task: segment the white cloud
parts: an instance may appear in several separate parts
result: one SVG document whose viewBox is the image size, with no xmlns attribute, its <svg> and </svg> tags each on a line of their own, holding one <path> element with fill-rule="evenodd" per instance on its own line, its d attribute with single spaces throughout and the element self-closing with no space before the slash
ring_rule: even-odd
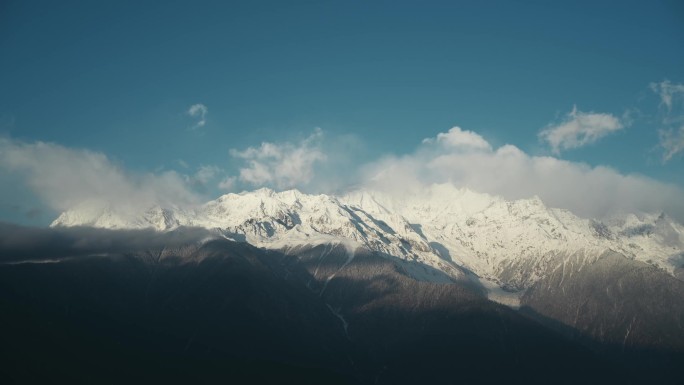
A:
<svg viewBox="0 0 684 385">
<path fill-rule="evenodd" d="M 213 186 L 215 180 L 224 173 L 224 170 L 214 165 L 201 165 L 193 175 L 183 175 L 184 178 L 188 185 L 192 187 L 196 192 L 206 193 L 210 190 L 210 186 Z"/>
<path fill-rule="evenodd" d="M 208 114 L 208 108 L 203 104 L 200 103 L 192 105 L 187 111 L 187 114 L 192 117 L 200 119 L 190 128 L 193 129 L 197 129 L 205 126 L 206 122 L 206 117 Z"/>
<path fill-rule="evenodd" d="M 658 130 L 659 138 L 659 145 L 662 152 L 662 159 L 663 163 L 667 163 L 675 156 L 680 153 L 684 152 L 684 84 L 672 84 L 669 80 L 665 80 L 659 83 L 651 83 L 650 86 L 653 91 L 658 94 L 661 100 L 661 116 L 663 128 Z"/>
<path fill-rule="evenodd" d="M 427 138 L 423 140 L 423 143 L 432 143 L 436 142 L 450 148 L 465 150 L 491 150 L 490 144 L 481 136 L 471 131 L 465 131 L 458 127 L 452 127 L 447 133 L 440 133 L 434 138 Z"/>
<path fill-rule="evenodd" d="M 684 193 L 680 188 L 637 175 L 625 175 L 605 166 L 592 167 L 586 164 L 571 162 L 548 156 L 532 156 L 512 145 L 505 145 L 495 149 L 476 151 L 464 151 L 439 145 L 438 136 L 425 142 L 412 154 L 399 157 L 386 157 L 364 167 L 364 183 L 371 188 L 397 193 L 416 190 L 433 183 L 448 183 L 478 191 L 502 196 L 507 199 L 529 198 L 538 195 L 548 206 L 568 209 L 579 215 L 587 217 L 602 217 L 615 212 L 652 211 L 664 211 L 680 220 L 684 219 L 684 202 L 681 198 Z"/>
<path fill-rule="evenodd" d="M 665 129 L 659 130 L 660 145 L 663 150 L 663 162 L 667 162 L 671 160 L 674 156 L 681 152 L 684 152 L 684 125 L 677 130 L 671 129 L 667 130 Z"/>
<path fill-rule="evenodd" d="M 218 167 L 214 165 L 202 165 L 198 170 L 193 177 L 194 180 L 203 185 L 205 185 L 217 176 L 222 170 Z"/>
<path fill-rule="evenodd" d="M 551 146 L 552 150 L 555 154 L 559 154 L 563 150 L 578 148 L 595 142 L 609 134 L 618 131 L 624 127 L 618 118 L 610 114 L 600 113 L 588 113 L 577 111 L 576 105 L 563 122 L 557 125 L 548 127 L 539 133 L 539 138 L 545 141 Z"/>
<path fill-rule="evenodd" d="M 239 180 L 252 185 L 273 185 L 279 188 L 289 188 L 308 183 L 314 178 L 314 166 L 318 163 L 324 162 L 327 158 L 321 147 L 321 140 L 324 133 L 318 127 L 312 135 L 298 143 L 285 142 L 280 144 L 265 142 L 258 147 L 250 147 L 242 151 L 233 149 L 229 153 L 236 158 L 243 159 L 246 163 L 246 167 L 241 168 L 239 172 Z"/>
<path fill-rule="evenodd" d="M 230 191 L 234 188 L 236 181 L 236 177 L 232 176 L 231 177 L 227 177 L 222 180 L 218 185 L 219 189 L 226 191 Z"/>
<path fill-rule="evenodd" d="M 681 97 L 684 96 L 684 84 L 672 84 L 669 80 L 665 80 L 659 83 L 654 82 L 650 83 L 651 90 L 659 95 L 661 99 L 661 105 L 664 105 L 668 111 L 671 111 L 673 107 L 673 103 L 676 102 L 684 103 L 684 98 Z"/>
<path fill-rule="evenodd" d="M 216 181 L 219 189 L 232 192 L 238 183 L 253 185 L 270 185 L 278 188 L 305 187 L 311 192 L 338 190 L 340 182 L 353 187 L 366 186 L 395 193 L 414 191 L 433 183 L 448 183 L 486 193 L 500 195 L 508 199 L 528 198 L 538 194 L 548 206 L 568 209 L 583 217 L 601 217 L 619 211 L 664 211 L 680 221 L 684 220 L 684 192 L 678 187 L 653 180 L 643 176 L 622 174 L 608 167 L 593 167 L 548 156 L 531 156 L 511 144 L 493 148 L 480 134 L 455 127 L 446 132 L 427 139 L 412 153 L 404 156 L 388 156 L 362 166 L 358 177 L 356 171 L 358 160 L 348 163 L 349 153 L 362 144 L 355 140 L 334 140 L 333 147 L 323 142 L 323 133 L 319 128 L 310 136 L 298 142 L 273 143 L 269 142 L 242 150 L 231 150 L 231 155 L 244 164 L 236 176 L 226 176 L 221 168 L 211 165 L 201 167 L 190 177 L 171 171 L 141 174 L 131 173 L 99 152 L 71 148 L 44 142 L 26 143 L 10 139 L 0 139 L 0 171 L 10 171 L 22 177 L 30 188 L 52 209 L 62 211 L 85 202 L 97 202 L 110 205 L 113 209 L 139 211 L 155 204 L 172 206 L 192 205 L 201 199 L 193 189 L 199 183 L 206 186 Z M 684 127 L 679 130 L 661 134 L 670 158 L 684 149 Z"/>
<path fill-rule="evenodd" d="M 56 144 L 40 142 L 26 143 L 10 139 L 0 139 L 0 171 L 11 172 L 20 176 L 36 195 L 40 197 L 49 207 L 58 211 L 63 211 L 85 202 L 110 205 L 113 209 L 135 211 L 148 208 L 154 204 L 167 205 L 176 205 L 191 204 L 197 201 L 197 197 L 189 188 L 183 176 L 171 171 L 156 173 L 136 174 L 127 172 L 101 153 L 87 150 L 69 148 Z"/>
</svg>

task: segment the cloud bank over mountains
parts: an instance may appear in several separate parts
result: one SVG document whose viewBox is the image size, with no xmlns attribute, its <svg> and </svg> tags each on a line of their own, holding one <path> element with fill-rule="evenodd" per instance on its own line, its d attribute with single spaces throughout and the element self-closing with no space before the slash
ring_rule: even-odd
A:
<svg viewBox="0 0 684 385">
<path fill-rule="evenodd" d="M 539 196 L 548 206 L 566 208 L 584 217 L 600 217 L 623 211 L 666 212 L 682 221 L 684 217 L 684 205 L 681 188 L 638 175 L 625 175 L 605 166 L 594 167 L 549 156 L 533 156 L 510 144 L 494 148 L 485 138 L 474 132 L 455 127 L 448 131 L 424 140 L 413 153 L 400 156 L 388 155 L 359 167 L 355 179 L 345 180 L 346 186 L 371 188 L 393 193 L 419 192 L 421 188 L 434 183 L 448 183 L 478 191 L 502 196 L 508 200 Z M 4 169 L 21 174 L 28 185 L 52 210 L 63 211 L 80 204 L 106 204 L 121 210 L 141 210 L 155 204 L 180 206 L 200 203 L 204 197 L 194 186 L 209 183 L 224 171 L 216 166 L 203 166 L 191 177 L 172 171 L 138 174 L 126 170 L 103 154 L 87 150 L 74 149 L 43 142 L 27 143 L 3 138 L 0 142 L 0 159 Z M 237 176 L 227 176 L 217 183 L 224 189 L 233 188 L 237 179 L 254 187 L 269 185 L 282 189 L 309 186 L 310 190 L 324 189 L 326 175 L 315 174 L 315 164 L 327 161 L 322 140 L 322 129 L 298 143 L 263 143 L 259 146 L 231 152 L 232 156 L 246 163 Z"/>
<path fill-rule="evenodd" d="M 49 207 L 58 211 L 63 211 L 81 204 L 96 204 L 105 203 L 122 210 L 136 211 L 155 204 L 170 205 L 185 205 L 195 203 L 198 197 L 190 188 L 186 178 L 174 171 L 166 171 L 158 173 L 144 173 L 140 174 L 128 171 L 110 159 L 104 154 L 84 149 L 74 149 L 51 143 L 40 142 L 26 143 L 11 139 L 0 139 L 0 171 L 18 173 L 34 193 Z"/>
<path fill-rule="evenodd" d="M 549 156 L 533 156 L 510 144 L 504 145 L 494 149 L 481 135 L 455 127 L 446 133 L 425 139 L 422 144 L 414 153 L 402 156 L 387 156 L 364 167 L 364 185 L 387 191 L 409 191 L 418 192 L 425 185 L 447 182 L 474 190 L 502 196 L 507 199 L 518 199 L 538 196 L 549 206 L 568 209 L 581 216 L 590 217 L 602 217 L 617 212 L 645 211 L 650 212 L 664 211 L 682 220 L 684 216 L 683 192 L 680 188 L 638 175 L 625 175 L 605 166 L 594 167 Z"/>
<path fill-rule="evenodd" d="M 81 205 L 105 205 L 115 210 L 138 211 L 154 206 L 192 206 L 214 198 L 218 193 L 272 186 L 279 190 L 297 188 L 310 193 L 343 193 L 354 189 L 369 188 L 395 194 L 414 193 L 433 183 L 448 183 L 512 200 L 539 196 L 548 206 L 569 209 L 579 216 L 600 218 L 619 212 L 664 212 L 684 223 L 684 192 L 681 187 L 636 174 L 625 174 L 606 166 L 597 166 L 560 159 L 561 152 L 593 144 L 630 126 L 629 120 L 607 113 L 583 112 L 575 107 L 562 120 L 541 130 L 537 136 L 550 147 L 553 156 L 528 153 L 510 143 L 495 147 L 483 135 L 457 126 L 422 140 L 412 152 L 401 154 L 378 154 L 369 161 L 360 161 L 355 152 L 365 144 L 361 139 L 349 136 L 330 137 L 320 128 L 297 140 L 265 141 L 257 146 L 231 150 L 225 155 L 226 163 L 218 165 L 205 164 L 194 170 L 181 160 L 182 169 L 143 173 L 130 171 L 103 153 L 42 142 L 24 142 L 11 138 L 0 138 L 0 173 L 10 173 L 20 178 L 47 207 L 59 212 Z M 658 116 L 663 126 L 657 133 L 663 162 L 667 162 L 684 152 L 684 86 L 665 81 L 651 84 L 650 89 L 661 99 Z M 207 107 L 197 103 L 186 112 L 197 119 L 196 128 L 206 124 Z"/>
<path fill-rule="evenodd" d="M 65 259 L 71 259 L 101 254 L 124 253 L 136 249 L 180 247 L 201 239 L 216 237 L 206 229 L 194 228 L 186 228 L 168 233 L 160 233 L 151 229 L 139 230 L 111 230 L 86 227 L 56 228 L 45 228 L 27 227 L 0 222 L 0 265 L 29 262 L 42 263 L 50 263 Z M 50 256 L 49 260 L 44 259 L 46 255 Z"/>
</svg>

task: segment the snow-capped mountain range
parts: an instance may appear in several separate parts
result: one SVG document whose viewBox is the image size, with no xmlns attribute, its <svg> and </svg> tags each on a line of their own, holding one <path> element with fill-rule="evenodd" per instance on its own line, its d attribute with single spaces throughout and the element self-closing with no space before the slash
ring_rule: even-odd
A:
<svg viewBox="0 0 684 385">
<path fill-rule="evenodd" d="M 294 190 L 278 192 L 268 189 L 225 195 L 198 207 L 189 209 L 153 207 L 142 213 L 125 213 L 95 204 L 84 204 L 61 214 L 50 226 L 88 226 L 113 229 L 135 229 L 152 228 L 162 232 L 185 226 L 213 229 L 225 237 L 248 242 L 259 247 L 282 250 L 309 245 L 342 244 L 352 251 L 360 246 L 400 261 L 414 278 L 433 281 L 464 280 L 476 281 L 487 288 L 492 299 L 514 306 L 520 294 L 539 280 L 551 261 L 578 259 L 591 262 L 607 251 L 617 252 L 625 257 L 653 265 L 674 276 L 684 263 L 684 226 L 663 214 L 628 214 L 601 220 L 581 218 L 566 210 L 547 207 L 539 198 L 508 201 L 500 197 L 475 192 L 448 184 L 429 186 L 419 193 L 395 195 L 375 191 L 361 190 L 341 196 L 311 195 Z"/>
</svg>

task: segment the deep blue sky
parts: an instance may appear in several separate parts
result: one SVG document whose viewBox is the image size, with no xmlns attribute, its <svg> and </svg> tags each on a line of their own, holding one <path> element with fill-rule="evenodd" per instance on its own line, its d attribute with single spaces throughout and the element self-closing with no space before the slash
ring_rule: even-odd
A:
<svg viewBox="0 0 684 385">
<path fill-rule="evenodd" d="M 657 153 L 660 98 L 648 88 L 651 82 L 684 83 L 684 6 L 678 1 L 565 1 L 442 2 L 366 1 L 125 2 L 118 1 L 3 1 L 0 5 L 0 135 L 27 142 L 39 140 L 103 152 L 130 169 L 148 171 L 179 168 L 178 158 L 195 167 L 212 164 L 231 170 L 230 149 L 301 138 L 321 126 L 328 136 L 354 134 L 365 143 L 359 162 L 386 153 L 411 153 L 422 140 L 457 125 L 481 134 L 496 147 L 509 142 L 531 154 L 550 154 L 536 134 L 573 108 L 621 116 L 632 110 L 633 123 L 625 129 L 588 147 L 560 153 L 562 159 L 608 165 L 626 173 L 638 173 L 684 186 L 684 165 L 681 155 L 664 164 Z M 186 109 L 197 102 L 208 106 L 207 124 L 196 131 Z"/>
</svg>

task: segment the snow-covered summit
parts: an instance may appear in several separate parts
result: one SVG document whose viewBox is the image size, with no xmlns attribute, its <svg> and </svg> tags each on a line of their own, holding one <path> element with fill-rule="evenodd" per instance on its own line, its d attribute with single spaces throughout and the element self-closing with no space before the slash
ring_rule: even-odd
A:
<svg viewBox="0 0 684 385">
<path fill-rule="evenodd" d="M 446 184 L 430 186 L 419 192 L 400 194 L 361 190 L 342 196 L 312 195 L 293 190 L 278 192 L 268 189 L 224 195 L 201 206 L 189 209 L 153 207 L 141 213 L 122 212 L 93 205 L 85 205 L 63 213 L 53 222 L 51 226 L 74 226 L 81 225 L 118 229 L 153 228 L 161 232 L 187 226 L 217 229 L 227 236 L 237 237 L 257 246 L 275 249 L 329 243 L 351 243 L 390 256 L 436 269 L 453 278 L 482 279 L 513 291 L 526 289 L 539 279 L 538 275 L 552 258 L 581 255 L 589 262 L 608 250 L 619 252 L 629 258 L 646 262 L 672 273 L 684 258 L 684 227 L 666 216 L 658 214 L 630 214 L 612 218 L 603 221 L 581 218 L 566 210 L 549 208 L 537 197 L 512 201 Z"/>
</svg>

